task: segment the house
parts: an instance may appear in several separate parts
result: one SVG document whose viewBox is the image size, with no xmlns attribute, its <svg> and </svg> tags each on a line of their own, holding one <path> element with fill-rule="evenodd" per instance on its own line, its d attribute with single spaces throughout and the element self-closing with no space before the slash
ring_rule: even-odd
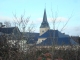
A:
<svg viewBox="0 0 80 60">
<path fill-rule="evenodd" d="M 4 43 L 2 44 L 7 43 L 9 44 L 9 46 L 14 48 L 15 47 L 16 48 L 20 45 L 18 44 L 22 37 L 20 30 L 19 31 L 18 27 L 2 27 L 2 23 L 0 26 L 0 43 Z"/>
<path fill-rule="evenodd" d="M 2 27 L 2 25 L 0 25 L 0 35 L 4 35 L 4 34 L 8 36 L 8 39 L 13 39 L 11 40 L 17 39 L 15 40 L 20 39 L 21 35 L 20 30 L 19 31 L 18 27 Z"/>
</svg>

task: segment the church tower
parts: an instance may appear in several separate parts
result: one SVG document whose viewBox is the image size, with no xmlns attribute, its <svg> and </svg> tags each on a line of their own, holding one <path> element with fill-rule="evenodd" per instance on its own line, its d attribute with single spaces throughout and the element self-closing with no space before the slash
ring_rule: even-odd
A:
<svg viewBox="0 0 80 60">
<path fill-rule="evenodd" d="M 46 10 L 45 8 L 44 11 L 43 20 L 40 27 L 40 35 L 44 34 L 46 31 L 50 29 L 47 19 Z"/>
</svg>

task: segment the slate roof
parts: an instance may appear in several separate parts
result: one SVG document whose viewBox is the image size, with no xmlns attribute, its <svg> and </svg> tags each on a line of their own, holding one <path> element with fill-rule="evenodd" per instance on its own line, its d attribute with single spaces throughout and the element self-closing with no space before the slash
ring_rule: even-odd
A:
<svg viewBox="0 0 80 60">
<path fill-rule="evenodd" d="M 24 34 L 27 39 L 28 37 L 28 42 L 29 44 L 33 44 L 37 42 L 39 35 L 39 33 L 35 33 L 27 32 Z"/>
<path fill-rule="evenodd" d="M 46 38 L 48 39 L 44 40 L 39 44 L 36 45 L 43 46 L 51 46 L 55 44 L 56 45 L 60 45 L 58 46 L 65 45 L 78 45 L 78 43 L 71 39 L 67 38 L 58 38 L 54 40 L 51 38 Z"/>
<path fill-rule="evenodd" d="M 39 38 L 46 38 L 48 39 L 44 40 L 40 43 L 37 45 L 44 46 L 42 45 L 46 46 L 44 45 L 48 46 L 53 44 L 58 45 L 78 45 L 77 41 L 76 43 L 73 39 L 71 39 L 69 35 L 66 35 L 57 30 L 48 30 L 48 31 L 43 34 L 44 35 L 39 36 Z M 54 33 L 55 35 L 55 40 L 54 37 Z M 52 44 L 52 42 L 53 42 L 53 43 Z"/>
<path fill-rule="evenodd" d="M 58 37 L 58 30 L 53 31 L 55 30 L 49 30 L 47 31 L 43 34 L 40 36 L 38 37 L 40 38 L 44 38 L 53 37 L 55 37 L 53 36 Z"/>
<path fill-rule="evenodd" d="M 70 38 L 58 38 L 54 39 L 52 38 L 48 38 L 39 44 L 38 45 L 46 46 L 50 46 L 55 44 L 56 45 L 71 45 L 71 43 L 69 39 Z"/>
<path fill-rule="evenodd" d="M 79 45 L 79 43 L 78 43 L 72 39 L 70 39 L 71 44 L 74 45 Z"/>
<path fill-rule="evenodd" d="M 14 31 L 12 30 L 16 27 L 9 27 L 5 28 L 0 28 L 0 32 L 8 34 L 10 34 Z"/>
<path fill-rule="evenodd" d="M 73 38 L 75 42 L 76 41 L 78 44 L 79 42 L 79 36 L 71 36 L 72 40 Z"/>
</svg>

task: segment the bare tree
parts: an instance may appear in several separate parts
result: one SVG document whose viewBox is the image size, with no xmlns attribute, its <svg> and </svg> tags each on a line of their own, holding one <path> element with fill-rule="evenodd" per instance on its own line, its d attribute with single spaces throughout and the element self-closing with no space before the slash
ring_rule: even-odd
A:
<svg viewBox="0 0 80 60">
<path fill-rule="evenodd" d="M 17 27 L 24 32 L 25 32 L 25 30 L 29 21 L 30 17 L 24 18 L 24 15 L 21 15 L 19 19 L 16 15 L 15 13 L 14 16 L 15 20 L 14 21 Z"/>
<path fill-rule="evenodd" d="M 57 37 L 59 36 L 55 37 L 56 32 L 55 34 L 55 30 L 59 28 L 61 21 L 61 20 L 60 18 L 59 24 L 57 24 L 58 26 L 57 27 L 56 29 L 56 23 L 58 16 L 58 12 L 56 11 L 54 16 L 53 13 L 52 9 L 51 8 L 51 11 L 52 15 L 53 27 L 54 33 L 52 34 L 54 34 L 53 37 L 52 50 L 52 60 L 55 58 L 53 57 L 55 54 L 55 49 L 56 41 L 58 41 L 54 39 L 59 38 Z M 71 15 L 68 19 L 66 23 L 65 23 L 61 29 L 62 32 L 66 26 L 71 18 L 72 17 L 72 13 Z M 54 44 L 54 45 L 53 46 L 53 44 Z M 54 53 L 54 54 L 53 55 L 53 53 Z"/>
<path fill-rule="evenodd" d="M 14 14 L 14 22 L 16 27 L 18 27 L 20 31 L 22 32 L 20 41 L 17 42 L 21 42 L 21 45 L 26 45 L 24 44 L 24 40 L 26 40 L 27 43 L 26 43 L 29 49 L 29 45 L 28 45 L 28 42 L 30 39 L 33 39 L 33 36 L 31 35 L 29 33 L 34 32 L 35 29 L 34 29 L 34 25 L 33 22 L 30 22 L 30 17 L 25 18 L 25 16 L 24 16 L 25 14 L 21 15 L 20 17 L 17 17 L 17 15 L 16 14 Z M 26 32 L 30 32 L 28 33 L 28 36 L 26 34 L 27 34 Z M 24 50 L 24 48 L 21 49 Z M 25 35 L 26 35 L 26 36 Z"/>
</svg>

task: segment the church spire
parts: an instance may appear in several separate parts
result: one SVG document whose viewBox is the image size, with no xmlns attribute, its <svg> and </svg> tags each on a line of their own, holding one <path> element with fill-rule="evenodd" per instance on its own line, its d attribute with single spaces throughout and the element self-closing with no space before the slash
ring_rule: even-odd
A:
<svg viewBox="0 0 80 60">
<path fill-rule="evenodd" d="M 50 28 L 48 23 L 47 20 L 46 9 L 44 9 L 43 21 L 42 22 L 40 28 Z"/>
</svg>

